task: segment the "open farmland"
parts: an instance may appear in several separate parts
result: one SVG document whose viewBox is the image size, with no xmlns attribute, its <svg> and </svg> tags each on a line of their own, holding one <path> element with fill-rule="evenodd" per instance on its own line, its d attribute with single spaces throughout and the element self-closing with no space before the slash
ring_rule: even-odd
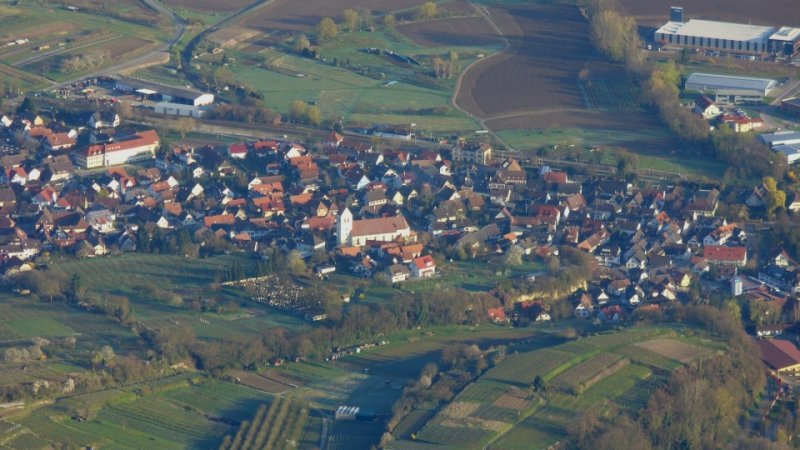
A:
<svg viewBox="0 0 800 450">
<path fill-rule="evenodd" d="M 701 18 L 707 20 L 716 20 L 764 25 L 781 26 L 800 26 L 800 8 L 795 0 L 771 0 L 767 6 L 762 2 L 754 2 L 742 0 L 733 1 L 707 0 L 695 0 L 684 4 L 686 18 Z M 672 4 L 657 0 L 619 0 L 620 4 L 624 13 L 633 16 L 641 25 L 662 26 L 669 18 L 669 8 Z"/>
<path fill-rule="evenodd" d="M 179 10 L 190 10 L 211 13 L 229 13 L 237 11 L 252 3 L 252 0 L 228 0 L 224 1 L 214 0 L 164 0 L 164 3 L 173 8 Z"/>
<path fill-rule="evenodd" d="M 490 8 L 491 16 L 508 41 L 508 47 L 505 51 L 477 63 L 465 73 L 457 99 L 458 104 L 474 115 L 485 118 L 550 108 L 554 105 L 566 109 L 580 109 L 586 107 L 578 89 L 579 73 L 584 69 L 589 71 L 589 77 L 618 77 L 622 75 L 622 68 L 608 63 L 596 57 L 588 38 L 588 23 L 576 7 L 565 4 L 551 3 L 512 4 L 507 7 Z"/>
<path fill-rule="evenodd" d="M 637 88 L 626 79 L 622 66 L 607 62 L 595 53 L 589 39 L 589 24 L 575 5 L 560 2 L 500 3 L 486 8 L 487 14 L 503 34 L 508 44 L 504 51 L 475 62 L 464 73 L 455 98 L 459 106 L 482 121 L 486 127 L 496 132 L 507 145 L 517 149 L 530 150 L 553 144 L 622 147 L 642 152 L 649 151 L 661 153 L 675 148 L 676 141 L 665 127 L 655 117 L 638 107 Z"/>
<path fill-rule="evenodd" d="M 665 357 L 679 361 L 683 363 L 688 363 L 698 358 L 708 355 L 712 350 L 694 345 L 671 339 L 657 339 L 637 344 L 638 346 L 656 353 Z"/>
<path fill-rule="evenodd" d="M 93 394 L 74 397 L 37 410 L 20 422 L 25 432 L 46 442 L 60 442 L 67 438 L 72 445 L 123 448 L 217 448 L 225 436 L 234 432 L 242 421 L 250 419 L 260 404 L 271 404 L 272 397 L 247 387 L 211 380 L 193 380 L 188 383 L 184 377 L 178 377 L 176 381 L 166 385 L 151 387 L 153 393 L 140 397 L 118 391 L 110 391 L 110 395 L 100 396 Z M 70 414 L 73 404 L 85 403 L 98 412 L 84 421 L 74 420 Z"/>
<path fill-rule="evenodd" d="M 398 30 L 417 44 L 424 46 L 497 46 L 502 44 L 500 38 L 482 17 L 466 17 L 464 18 L 455 18 L 416 22 L 399 26 Z"/>
<path fill-rule="evenodd" d="M 569 427 L 580 413 L 591 408 L 602 415 L 619 407 L 631 410 L 641 408 L 654 390 L 661 386 L 668 379 L 668 372 L 685 364 L 675 359 L 692 348 L 695 355 L 708 355 L 715 343 L 699 340 L 703 346 L 682 342 L 681 334 L 668 327 L 653 326 L 628 329 L 594 335 L 545 348 L 509 355 L 505 360 L 461 391 L 450 404 L 440 409 L 423 426 L 421 416 L 404 425 L 399 436 L 416 435 L 418 440 L 432 444 L 465 448 L 527 449 L 548 448 L 564 438 Z M 644 347 L 665 348 L 664 342 L 681 344 L 681 353 L 675 348 L 670 356 L 652 351 L 642 351 Z M 536 375 L 542 377 L 545 392 L 535 392 L 531 386 Z M 415 448 L 412 442 L 401 439 L 388 448 Z"/>
<path fill-rule="evenodd" d="M 269 6 L 265 7 L 245 22 L 247 26 L 261 30 L 266 33 L 281 32 L 311 32 L 323 17 L 338 17 L 344 9 L 360 7 L 368 9 L 377 14 L 382 14 L 417 7 L 423 2 L 419 0 L 362 0 L 357 2 L 350 0 L 307 0 L 303 1 L 289 0 L 275 0 Z"/>
</svg>

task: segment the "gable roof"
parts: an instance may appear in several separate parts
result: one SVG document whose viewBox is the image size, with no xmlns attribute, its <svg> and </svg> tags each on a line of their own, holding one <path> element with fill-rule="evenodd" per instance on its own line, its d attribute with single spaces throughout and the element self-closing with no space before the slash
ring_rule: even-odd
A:
<svg viewBox="0 0 800 450">
<path fill-rule="evenodd" d="M 778 370 L 795 365 L 800 364 L 800 352 L 792 342 L 784 340 L 758 340 L 757 343 L 761 351 L 763 360 L 773 369 Z"/>
</svg>

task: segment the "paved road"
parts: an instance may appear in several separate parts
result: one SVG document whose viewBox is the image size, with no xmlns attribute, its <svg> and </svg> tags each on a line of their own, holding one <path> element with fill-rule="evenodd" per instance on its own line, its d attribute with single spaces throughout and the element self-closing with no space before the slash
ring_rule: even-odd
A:
<svg viewBox="0 0 800 450">
<path fill-rule="evenodd" d="M 97 76 L 114 74 L 129 69 L 142 66 L 155 61 L 162 61 L 164 53 L 168 54 L 173 47 L 181 40 L 187 31 L 187 24 L 182 18 L 155 0 L 142 0 L 146 5 L 162 14 L 170 17 L 176 30 L 174 36 L 166 43 L 143 55 L 109 66 L 105 67 L 84 75 L 59 83 L 53 83 L 54 87 L 65 86 L 82 80 L 88 78 L 92 78 Z"/>
<path fill-rule="evenodd" d="M 800 89 L 800 79 L 796 80 L 790 81 L 784 86 L 783 90 L 776 94 L 775 99 L 770 105 L 773 106 L 780 106 L 781 100 L 792 97 L 796 95 Z"/>
</svg>

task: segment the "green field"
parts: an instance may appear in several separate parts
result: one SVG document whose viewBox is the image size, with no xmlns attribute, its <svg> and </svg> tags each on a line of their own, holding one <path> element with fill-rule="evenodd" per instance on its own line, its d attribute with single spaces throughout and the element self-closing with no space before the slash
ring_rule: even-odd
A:
<svg viewBox="0 0 800 450">
<path fill-rule="evenodd" d="M 200 338 L 219 339 L 228 339 L 254 336 L 266 329 L 275 327 L 298 328 L 307 327 L 306 322 L 296 316 L 252 303 L 240 289 L 224 288 L 216 292 L 209 292 L 208 286 L 215 281 L 215 276 L 235 262 L 243 265 L 246 274 L 256 263 L 248 258 L 233 255 L 202 259 L 191 259 L 170 255 L 146 254 L 130 254 L 112 258 L 88 259 L 81 260 L 71 259 L 60 260 L 55 266 L 67 279 L 77 274 L 90 291 L 102 295 L 123 295 L 130 298 L 135 318 L 152 327 L 171 326 L 177 323 L 190 325 Z M 212 296 L 245 306 L 234 313 L 221 314 L 192 311 L 186 304 L 197 298 L 208 298 Z M 144 287 L 158 287 L 153 289 Z"/>
<path fill-rule="evenodd" d="M 103 398 L 84 396 L 75 397 L 35 411 L 19 421 L 25 431 L 45 442 L 63 442 L 66 438 L 73 445 L 119 448 L 216 448 L 225 436 L 236 430 L 236 424 L 251 417 L 260 404 L 272 403 L 272 396 L 243 386 L 211 380 L 188 382 L 184 379 L 161 387 L 159 391 L 144 397 L 138 397 L 120 392 Z M 70 414 L 70 404 L 84 402 L 101 404 L 97 414 L 84 421 L 74 420 Z"/>
<path fill-rule="evenodd" d="M 343 118 L 347 123 L 370 125 L 377 123 L 400 124 L 416 123 L 419 131 L 436 134 L 476 130 L 477 126 L 473 120 L 453 108 L 450 103 L 458 72 L 465 68 L 480 55 L 496 52 L 500 47 L 420 47 L 396 31 L 380 27 L 372 32 L 340 33 L 337 38 L 319 47 L 319 60 L 314 60 L 299 56 L 283 45 L 268 46 L 259 37 L 225 52 L 237 62 L 229 67 L 237 80 L 262 93 L 268 106 L 286 115 L 293 100 L 302 100 L 318 106 L 324 118 L 335 119 Z M 448 56 L 452 50 L 458 53 L 453 78 L 437 80 L 429 76 L 432 70 L 429 65 L 431 58 Z M 422 60 L 423 66 L 398 63 L 387 56 L 365 52 L 366 48 L 387 49 Z M 218 61 L 221 57 L 204 54 L 195 64 L 198 69 L 201 64 Z"/>
<path fill-rule="evenodd" d="M 44 88 L 49 84 L 39 77 L 43 76 L 55 81 L 77 77 L 91 69 L 74 72 L 61 72 L 61 61 L 71 56 L 90 53 L 102 48 L 106 44 L 113 45 L 112 41 L 131 38 L 143 39 L 153 44 L 166 41 L 169 31 L 156 21 L 146 19 L 139 7 L 131 8 L 121 4 L 110 5 L 117 17 L 97 15 L 83 10 L 75 12 L 59 7 L 46 7 L 28 2 L 21 2 L 11 6 L 0 6 L 0 17 L 6 18 L 0 31 L 0 42 L 4 43 L 19 39 L 29 39 L 26 44 L 8 47 L 0 47 L 0 65 L 8 65 L 0 71 L 0 79 L 24 79 L 25 88 Z M 122 55 L 113 55 L 104 65 L 112 64 L 135 52 L 142 52 L 146 46 L 139 45 Z M 17 69 L 28 72 L 30 76 L 16 74 Z M 20 66 L 15 70 L 10 65 Z M 36 50 L 41 46 L 46 48 Z"/>
<path fill-rule="evenodd" d="M 423 425 L 418 422 L 403 425 L 400 437 L 420 429 L 416 439 L 427 443 L 465 448 L 524 449 L 547 448 L 564 438 L 571 423 L 584 411 L 591 409 L 603 415 L 612 412 L 616 406 L 632 410 L 642 407 L 654 390 L 664 383 L 668 369 L 680 367 L 681 363 L 654 352 L 641 352 L 635 344 L 645 342 L 671 342 L 666 337 L 676 337 L 677 330 L 666 326 L 649 326 L 604 333 L 541 349 L 511 355 L 461 392 L 450 405 L 460 405 L 461 410 L 444 408 Z M 698 355 L 705 354 L 719 343 L 692 338 Z M 534 393 L 529 389 L 536 375 L 543 377 L 546 389 L 544 393 Z M 389 448 L 415 448 L 410 441 L 400 439 Z"/>
</svg>

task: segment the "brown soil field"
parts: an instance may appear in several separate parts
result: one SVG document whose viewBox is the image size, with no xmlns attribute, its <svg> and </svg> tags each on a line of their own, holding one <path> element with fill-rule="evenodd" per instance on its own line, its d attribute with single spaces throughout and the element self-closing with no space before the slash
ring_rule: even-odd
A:
<svg viewBox="0 0 800 450">
<path fill-rule="evenodd" d="M 241 384 L 269 393 L 276 394 L 285 392 L 291 389 L 291 387 L 285 385 L 251 372 L 239 371 L 234 371 L 230 374 L 235 377 L 239 378 Z"/>
<path fill-rule="evenodd" d="M 532 405 L 527 399 L 527 394 L 519 389 L 511 389 L 511 390 L 496 400 L 493 404 L 495 406 L 519 411 L 526 410 Z"/>
<path fill-rule="evenodd" d="M 217 0 L 162 0 L 169 6 L 178 9 L 183 9 L 206 12 L 213 13 L 223 13 L 227 12 L 231 13 L 240 10 L 252 2 L 252 0 L 227 0 L 223 1 Z"/>
<path fill-rule="evenodd" d="M 112 59 L 115 59 L 126 54 L 143 48 L 152 43 L 152 41 L 138 38 L 123 38 L 111 41 L 96 48 L 99 50 L 108 51 Z"/>
<path fill-rule="evenodd" d="M 694 0 L 690 2 L 683 2 L 685 18 L 693 18 L 777 26 L 800 26 L 800 6 L 796 0 L 768 0 L 758 1 L 736 0 Z M 669 7 L 673 4 L 659 0 L 620 0 L 623 12 L 634 17 L 641 25 L 658 26 L 663 25 L 669 18 Z"/>
<path fill-rule="evenodd" d="M 587 68 L 592 76 L 607 77 L 622 76 L 623 68 L 603 61 L 596 56 L 588 39 L 588 23 L 575 6 L 551 3 L 547 4 L 527 4 L 521 3 L 490 9 L 491 18 L 510 42 L 507 50 L 478 62 L 465 72 L 456 100 L 458 105 L 477 117 L 484 118 L 554 108 L 579 109 L 585 106 L 578 87 L 579 72 Z"/>
<path fill-rule="evenodd" d="M 295 31 L 306 32 L 313 30 L 323 17 L 330 17 L 337 19 L 344 9 L 360 7 L 369 9 L 374 13 L 381 14 L 419 6 L 423 2 L 419 0 L 301 0 L 276 0 L 271 4 L 263 8 L 254 16 L 245 21 L 245 25 L 266 32 L 291 32 Z"/>
<path fill-rule="evenodd" d="M 158 14 L 138 1 L 122 0 L 71 0 L 68 5 L 76 6 L 84 10 L 100 13 L 109 12 L 120 17 L 140 21 L 153 21 L 158 18 Z"/>
<path fill-rule="evenodd" d="M 670 339 L 654 339 L 656 340 L 647 341 L 636 345 L 659 354 L 668 358 L 676 360 L 684 363 L 688 363 L 698 358 L 710 354 L 711 350 L 706 348 Z"/>
<path fill-rule="evenodd" d="M 440 46 L 478 46 L 501 45 L 503 42 L 501 38 L 484 18 L 480 17 L 468 17 L 452 18 L 420 22 L 415 22 L 398 26 L 397 30 L 417 44 L 425 47 Z"/>
</svg>

